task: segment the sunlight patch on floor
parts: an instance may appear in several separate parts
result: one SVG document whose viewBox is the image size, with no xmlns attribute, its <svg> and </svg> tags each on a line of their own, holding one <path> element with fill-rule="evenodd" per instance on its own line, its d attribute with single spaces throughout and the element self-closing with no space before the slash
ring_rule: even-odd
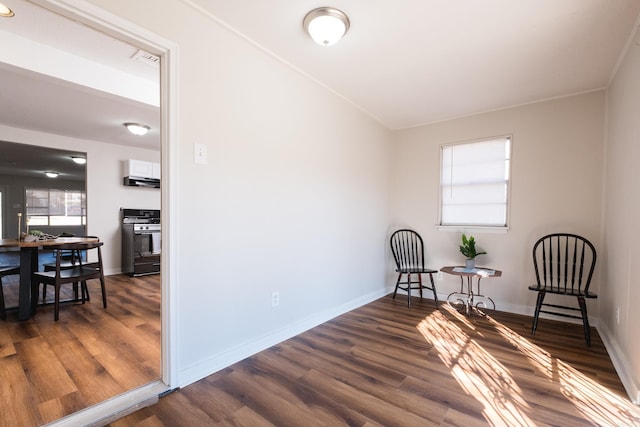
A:
<svg viewBox="0 0 640 427">
<path fill-rule="evenodd" d="M 492 318 L 488 318 L 498 331 L 513 345 L 524 354 L 539 371 L 550 379 L 558 380 L 562 394 L 587 418 L 600 425 L 633 426 L 640 425 L 640 409 L 607 389 L 562 360 L 556 358 L 552 358 L 550 354 Z"/>
<path fill-rule="evenodd" d="M 486 419 L 494 425 L 525 426 L 535 425 L 527 415 L 529 408 L 527 403 L 522 396 L 522 392 L 509 373 L 489 352 L 484 349 L 458 326 L 449 320 L 441 312 L 437 311 L 421 321 L 417 328 L 422 334 L 436 349 L 440 358 L 451 371 L 457 381 L 467 394 L 475 397 L 484 407 L 483 413 Z"/>
<path fill-rule="evenodd" d="M 442 305 L 447 314 L 437 310 L 418 323 L 417 328 L 427 341 L 432 344 L 442 362 L 447 366 L 465 393 L 477 399 L 483 406 L 483 414 L 490 425 L 528 426 L 536 425 L 529 417 L 532 410 L 518 385 L 509 373 L 508 369 L 475 339 L 469 335 L 478 332 L 468 318 L 450 307 Z M 518 350 L 541 375 L 549 380 L 550 387 L 558 387 L 564 397 L 571 402 L 584 418 L 598 425 L 632 426 L 640 425 L 640 409 L 583 374 L 569 364 L 552 356 L 551 354 L 490 317 L 485 317 L 506 340 L 511 345 Z M 447 315 L 455 316 L 455 321 L 450 320 Z M 469 328 L 467 332 L 462 328 Z"/>
</svg>

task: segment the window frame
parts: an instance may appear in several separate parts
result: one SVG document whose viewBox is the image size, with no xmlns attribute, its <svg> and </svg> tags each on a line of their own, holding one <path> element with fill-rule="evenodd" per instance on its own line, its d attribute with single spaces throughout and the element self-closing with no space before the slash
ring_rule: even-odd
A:
<svg viewBox="0 0 640 427">
<path fill-rule="evenodd" d="M 500 135 L 469 140 L 445 143 L 439 145 L 439 172 L 438 195 L 438 209 L 437 228 L 442 231 L 453 231 L 476 230 L 484 232 L 492 232 L 501 233 L 510 230 L 511 218 L 510 219 L 511 204 L 512 174 L 513 164 L 513 135 L 509 134 Z M 504 158 L 508 161 L 508 168 L 505 179 L 506 187 L 505 214 L 505 225 L 494 225 L 465 223 L 457 224 L 443 224 L 443 169 L 443 161 L 444 149 L 451 147 L 470 144 L 477 144 L 504 139 L 508 141 L 508 158 Z"/>
<path fill-rule="evenodd" d="M 87 214 L 86 216 L 87 206 L 86 190 L 57 188 L 25 187 L 25 214 L 28 221 L 31 217 L 46 218 L 48 224 L 30 224 L 30 226 L 47 227 L 47 228 L 52 227 L 56 228 L 61 227 L 71 227 L 86 226 Z M 52 214 L 51 193 L 53 192 L 72 193 L 80 193 L 80 214 L 76 215 L 60 215 Z M 30 209 L 45 209 L 45 207 L 34 207 L 29 205 L 29 192 L 35 192 L 33 191 L 47 192 L 47 199 L 46 214 L 30 215 Z M 52 224 L 51 217 L 68 217 L 79 218 L 79 224 Z M 68 210 L 68 206 L 65 202 L 65 214 Z"/>
</svg>

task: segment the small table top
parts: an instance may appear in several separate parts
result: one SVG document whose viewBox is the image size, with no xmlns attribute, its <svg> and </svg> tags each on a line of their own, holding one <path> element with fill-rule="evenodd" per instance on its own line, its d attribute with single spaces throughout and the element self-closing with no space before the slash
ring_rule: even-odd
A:
<svg viewBox="0 0 640 427">
<path fill-rule="evenodd" d="M 450 274 L 461 276 L 470 277 L 501 277 L 502 271 L 486 267 L 476 267 L 472 269 L 468 269 L 463 266 L 447 266 L 441 268 L 440 271 Z"/>
</svg>

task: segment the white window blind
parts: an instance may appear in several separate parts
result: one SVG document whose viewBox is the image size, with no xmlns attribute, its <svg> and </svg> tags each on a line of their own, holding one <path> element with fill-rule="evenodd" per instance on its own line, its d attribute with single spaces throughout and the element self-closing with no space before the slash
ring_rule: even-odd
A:
<svg viewBox="0 0 640 427">
<path fill-rule="evenodd" d="M 440 225 L 447 226 L 473 226 L 506 227 L 507 221 L 510 167 L 510 137 L 500 137 L 495 139 L 446 145 L 441 146 L 441 212 Z"/>
</svg>

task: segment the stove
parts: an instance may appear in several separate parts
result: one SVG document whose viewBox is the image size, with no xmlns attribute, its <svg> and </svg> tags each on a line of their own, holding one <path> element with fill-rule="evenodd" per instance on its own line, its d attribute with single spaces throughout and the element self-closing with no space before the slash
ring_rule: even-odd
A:
<svg viewBox="0 0 640 427">
<path fill-rule="evenodd" d="M 125 209 L 121 209 L 122 229 L 122 272 L 134 276 L 150 274 L 156 274 L 160 272 L 161 238 L 160 210 Z"/>
</svg>

